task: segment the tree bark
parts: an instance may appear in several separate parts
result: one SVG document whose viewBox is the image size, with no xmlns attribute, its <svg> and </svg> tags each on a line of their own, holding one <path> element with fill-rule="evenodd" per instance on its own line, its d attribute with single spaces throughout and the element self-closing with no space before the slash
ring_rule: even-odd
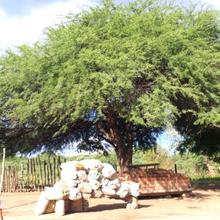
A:
<svg viewBox="0 0 220 220">
<path fill-rule="evenodd" d="M 122 172 L 127 170 L 128 168 L 127 166 L 132 164 L 132 148 L 133 140 L 131 128 L 131 123 L 125 123 L 126 138 L 125 136 L 124 138 L 120 131 L 120 129 L 117 123 L 117 114 L 113 113 L 110 115 L 108 115 L 107 119 L 106 119 L 109 124 L 110 128 L 110 134 L 108 137 L 106 136 L 109 140 L 109 138 L 111 139 L 110 141 L 114 143 L 117 157 L 119 164 L 120 167 Z M 99 129 L 100 131 L 102 130 L 100 129 Z"/>
</svg>

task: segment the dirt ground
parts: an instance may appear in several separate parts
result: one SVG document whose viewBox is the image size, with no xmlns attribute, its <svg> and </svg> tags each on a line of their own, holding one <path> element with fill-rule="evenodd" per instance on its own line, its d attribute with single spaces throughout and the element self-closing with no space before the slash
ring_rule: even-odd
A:
<svg viewBox="0 0 220 220">
<path fill-rule="evenodd" d="M 192 185 L 195 189 L 189 198 L 176 197 L 166 198 L 153 198 L 147 197 L 139 199 L 139 209 L 135 210 L 126 210 L 126 205 L 125 201 L 106 198 L 96 199 L 90 199 L 90 207 L 88 212 L 66 214 L 65 216 L 59 217 L 55 216 L 55 213 L 49 214 L 44 214 L 40 216 L 35 216 L 34 213 L 35 207 L 39 197 L 40 193 L 35 192 L 33 193 L 2 193 L 2 199 L 4 220 L 16 219 L 19 220 L 32 220 L 51 219 L 55 220 L 60 219 L 68 220 L 72 219 L 83 220 L 89 219 L 90 220 L 114 220 L 118 219 L 123 220 L 173 220 L 202 220 L 206 219 L 211 220 L 220 220 L 220 184 L 198 184 Z"/>
</svg>

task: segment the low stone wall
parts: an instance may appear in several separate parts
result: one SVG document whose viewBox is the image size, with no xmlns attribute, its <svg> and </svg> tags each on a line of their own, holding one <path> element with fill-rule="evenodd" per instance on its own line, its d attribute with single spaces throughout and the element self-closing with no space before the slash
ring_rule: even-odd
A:
<svg viewBox="0 0 220 220">
<path fill-rule="evenodd" d="M 134 169 L 132 170 L 128 173 L 119 173 L 119 179 L 120 181 L 141 183 L 140 184 L 140 196 L 150 195 L 154 195 L 159 194 L 157 195 L 177 194 L 181 194 L 187 192 L 191 192 L 192 190 L 190 181 L 189 177 L 181 175 L 182 174 L 176 173 L 178 174 L 175 173 L 171 170 L 167 170 L 160 168 L 154 168 L 152 169 Z"/>
</svg>

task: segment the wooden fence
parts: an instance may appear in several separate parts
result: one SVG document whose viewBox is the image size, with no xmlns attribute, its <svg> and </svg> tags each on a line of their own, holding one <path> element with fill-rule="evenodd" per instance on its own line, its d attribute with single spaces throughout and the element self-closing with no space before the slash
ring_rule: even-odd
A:
<svg viewBox="0 0 220 220">
<path fill-rule="evenodd" d="M 20 167 L 14 166 L 9 166 L 4 168 L 3 182 L 2 187 L 2 192 L 18 192 L 43 191 L 46 187 L 53 186 L 56 182 L 60 180 L 60 165 L 61 163 L 60 157 L 56 158 L 48 158 L 48 161 L 41 161 L 39 157 L 38 157 L 28 160 L 27 164 L 21 163 Z M 65 158 L 62 162 L 66 162 Z"/>
</svg>

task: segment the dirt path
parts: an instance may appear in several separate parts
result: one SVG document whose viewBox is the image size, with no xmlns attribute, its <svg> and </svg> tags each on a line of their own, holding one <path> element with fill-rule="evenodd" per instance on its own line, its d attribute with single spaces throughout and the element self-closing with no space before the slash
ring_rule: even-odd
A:
<svg viewBox="0 0 220 220">
<path fill-rule="evenodd" d="M 98 220 L 96 219 L 105 220 L 157 220 L 201 220 L 205 219 L 212 220 L 220 220 L 220 185 L 212 184 L 203 184 L 205 185 L 194 186 L 195 190 L 190 198 L 162 198 L 158 199 L 146 198 L 141 198 L 139 201 L 139 209 L 135 210 L 126 210 L 126 203 L 120 200 L 104 198 L 100 199 L 91 199 L 89 211 L 85 213 L 74 213 L 68 214 L 62 217 L 56 217 L 55 213 L 38 216 L 34 216 L 34 210 L 39 197 L 40 193 L 14 193 L 10 194 L 8 193 L 2 194 L 3 211 L 4 219 L 30 220 L 51 219 L 55 220 L 59 219 L 69 220 L 74 218 L 78 220 Z"/>
</svg>

